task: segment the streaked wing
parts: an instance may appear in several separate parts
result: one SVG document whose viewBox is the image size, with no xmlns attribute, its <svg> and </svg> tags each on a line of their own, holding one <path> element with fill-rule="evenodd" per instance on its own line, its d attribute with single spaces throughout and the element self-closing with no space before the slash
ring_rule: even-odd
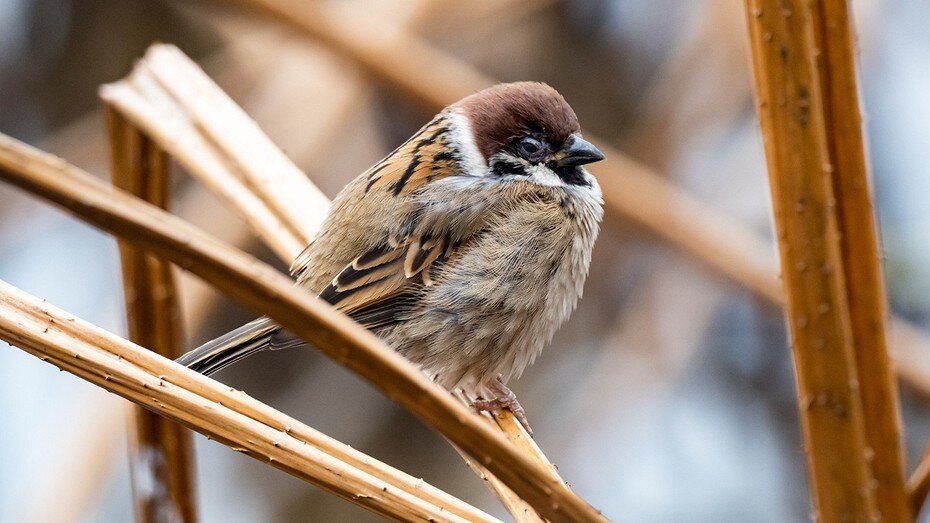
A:
<svg viewBox="0 0 930 523">
<path fill-rule="evenodd" d="M 443 111 L 407 141 L 363 175 L 364 193 L 360 198 L 380 192 L 394 199 L 397 203 L 387 203 L 407 210 L 406 217 L 397 221 L 395 230 L 379 240 L 379 245 L 367 252 L 362 252 L 338 274 L 319 296 L 368 328 L 384 327 L 403 320 L 416 305 L 423 288 L 432 285 L 433 275 L 465 237 L 472 233 L 469 224 L 481 214 L 469 199 L 456 204 L 451 188 L 441 195 L 422 199 L 423 191 L 432 191 L 431 184 L 446 178 L 462 174 L 459 159 L 460 153 L 451 135 L 450 115 Z M 308 268 L 309 249 L 295 261 L 292 271 L 299 280 Z M 457 218 L 446 220 L 444 214 L 446 208 L 457 211 Z M 462 212 L 463 207 L 475 212 Z"/>
<path fill-rule="evenodd" d="M 363 325 L 369 328 L 383 327 L 403 320 L 416 307 L 417 297 L 424 287 L 432 285 L 436 271 L 448 259 L 452 247 L 445 237 L 430 238 L 414 236 L 395 247 L 385 244 L 361 255 L 338 274 L 319 296 Z"/>
<path fill-rule="evenodd" d="M 395 196 L 408 194 L 432 180 L 455 174 L 455 152 L 450 143 L 449 129 L 446 115 L 442 112 L 411 138 L 366 173 L 367 178 L 366 193 L 372 190 L 387 189 Z"/>
</svg>

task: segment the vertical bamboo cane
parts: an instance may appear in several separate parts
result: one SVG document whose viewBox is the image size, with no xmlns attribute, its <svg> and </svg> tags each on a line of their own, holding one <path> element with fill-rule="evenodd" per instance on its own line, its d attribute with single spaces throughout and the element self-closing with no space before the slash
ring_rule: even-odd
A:
<svg viewBox="0 0 930 523">
<path fill-rule="evenodd" d="M 172 521 L 196 522 L 196 505 L 194 499 L 194 464 L 190 432 L 175 422 L 137 406 L 134 410 L 130 441 L 130 462 L 136 519 L 140 522 L 153 523 Z M 159 260 L 123 242 L 119 242 L 129 333 L 132 341 L 171 359 L 180 355 L 179 311 L 170 264 Z M 106 114 L 110 139 L 112 180 L 114 184 L 162 208 L 168 205 L 168 161 L 163 152 L 117 113 L 108 109 Z"/>
<path fill-rule="evenodd" d="M 746 0 L 758 111 L 765 145 L 796 370 L 799 399 L 812 492 L 819 519 L 825 521 L 880 518 L 887 521 L 912 521 L 905 493 L 897 398 L 885 343 L 885 306 L 878 247 L 862 136 L 851 33 L 846 0 Z"/>
<path fill-rule="evenodd" d="M 858 95 L 853 29 L 847 0 L 824 0 L 813 18 L 816 22 L 814 41 L 823 58 L 816 61 L 823 81 L 829 153 L 827 172 L 832 174 L 835 208 L 841 239 L 840 244 L 848 295 L 850 320 L 865 422 L 867 443 L 872 452 L 871 464 L 878 510 L 883 521 L 912 521 L 905 486 L 905 465 L 897 384 L 889 355 L 886 338 L 888 314 L 882 270 L 880 248 L 874 212 Z"/>
</svg>

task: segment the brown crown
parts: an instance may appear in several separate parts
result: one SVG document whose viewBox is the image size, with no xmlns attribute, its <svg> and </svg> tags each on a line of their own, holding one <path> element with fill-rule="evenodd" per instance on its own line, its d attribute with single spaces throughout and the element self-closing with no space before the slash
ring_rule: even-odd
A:
<svg viewBox="0 0 930 523">
<path fill-rule="evenodd" d="M 517 82 L 497 85 L 478 92 L 459 101 L 456 105 L 462 108 L 469 119 L 477 146 L 485 158 L 489 158 L 499 151 L 512 149 L 515 139 L 530 133 L 541 134 L 556 148 L 560 147 L 571 134 L 580 131 L 580 126 L 573 110 L 561 95 L 549 85 L 538 82 Z"/>
</svg>

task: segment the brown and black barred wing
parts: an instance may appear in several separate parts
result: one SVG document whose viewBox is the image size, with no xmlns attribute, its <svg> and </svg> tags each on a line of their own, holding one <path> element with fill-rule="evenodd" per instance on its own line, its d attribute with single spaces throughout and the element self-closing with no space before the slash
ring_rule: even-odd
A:
<svg viewBox="0 0 930 523">
<path fill-rule="evenodd" d="M 445 237 L 430 238 L 412 237 L 395 247 L 385 244 L 361 255 L 339 273 L 329 285 L 318 296 L 368 328 L 373 329 L 389 326 L 406 319 L 415 308 L 424 288 L 433 284 L 433 279 L 456 247 L 448 242 Z"/>
<path fill-rule="evenodd" d="M 456 159 L 459 154 L 451 139 L 448 117 L 445 113 L 440 113 L 428 124 L 383 160 L 371 168 L 367 174 L 366 193 L 375 190 L 388 190 L 392 195 L 397 196 L 409 194 L 432 180 L 449 176 L 458 173 Z"/>
</svg>

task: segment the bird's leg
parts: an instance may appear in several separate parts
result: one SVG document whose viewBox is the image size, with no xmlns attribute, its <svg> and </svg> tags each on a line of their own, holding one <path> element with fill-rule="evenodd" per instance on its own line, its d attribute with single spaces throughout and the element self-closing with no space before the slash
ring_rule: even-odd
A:
<svg viewBox="0 0 930 523">
<path fill-rule="evenodd" d="M 471 406 L 478 411 L 486 411 L 492 414 L 505 409 L 509 410 L 531 436 L 533 432 L 527 420 L 525 411 L 517 399 L 515 394 L 501 381 L 501 377 L 499 375 L 491 384 L 488 388 L 489 396 L 487 399 L 480 396 L 473 401 Z"/>
</svg>

